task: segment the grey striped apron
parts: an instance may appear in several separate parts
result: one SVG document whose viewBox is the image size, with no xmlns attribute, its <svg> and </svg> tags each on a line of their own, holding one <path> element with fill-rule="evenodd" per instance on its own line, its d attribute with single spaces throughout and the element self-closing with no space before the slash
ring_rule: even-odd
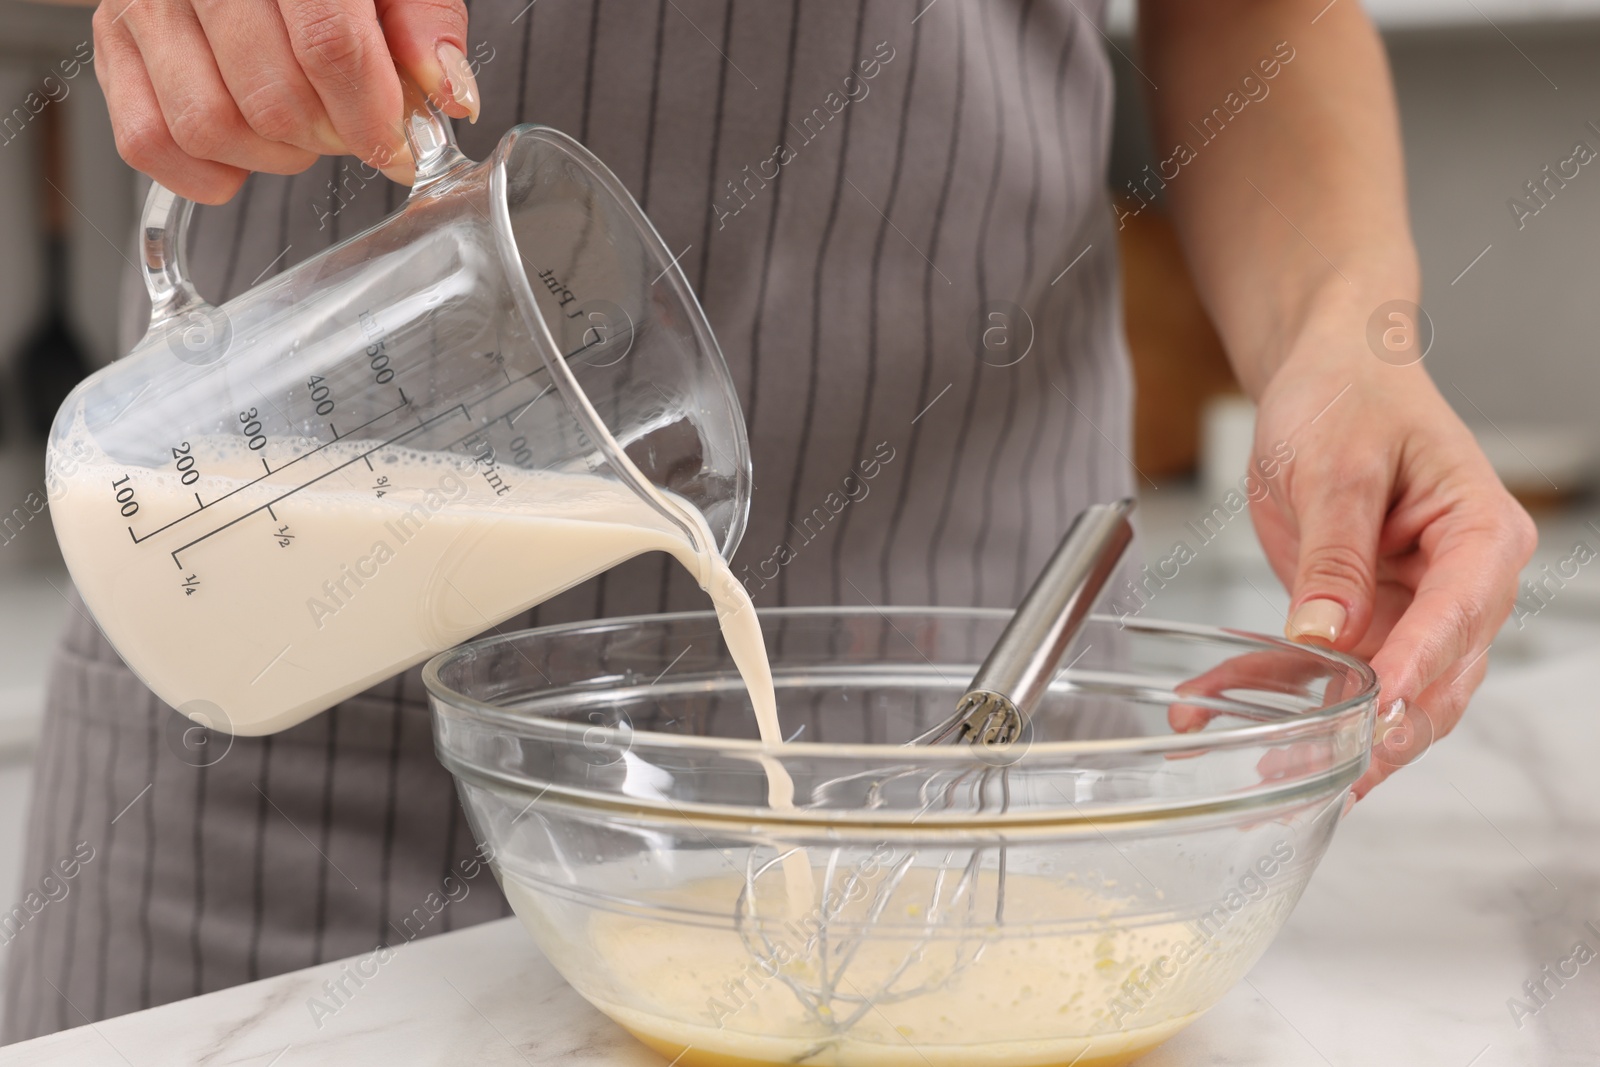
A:
<svg viewBox="0 0 1600 1067">
<path fill-rule="evenodd" d="M 1112 101 L 1095 0 L 480 0 L 472 5 L 469 56 L 479 64 L 483 120 L 457 129 L 464 151 L 481 159 L 508 125 L 533 120 L 571 132 L 607 161 L 643 204 L 697 288 L 732 368 L 749 424 L 756 481 L 751 520 L 735 565 L 759 604 L 1012 604 L 1080 506 L 1127 493 L 1130 385 L 1119 324 L 1113 227 L 1103 187 Z M 67 892 L 0 930 L 6 956 L 5 1036 L 12 1041 L 506 914 L 493 880 L 478 869 L 451 782 L 432 755 L 424 691 L 411 670 L 297 728 L 198 756 L 183 743 L 184 721 L 126 671 L 79 603 L 52 665 L 21 894 L 54 877 Z M 298 177 L 254 176 L 230 205 L 197 213 L 192 263 L 206 295 L 221 300 L 379 220 L 404 194 L 348 160 L 324 160 Z M 545 604 L 509 626 L 707 606 L 686 572 L 654 556 L 634 560 Z M 876 459 L 871 480 L 844 481 Z M 134 336 L 143 310 L 127 301 Z"/>
</svg>

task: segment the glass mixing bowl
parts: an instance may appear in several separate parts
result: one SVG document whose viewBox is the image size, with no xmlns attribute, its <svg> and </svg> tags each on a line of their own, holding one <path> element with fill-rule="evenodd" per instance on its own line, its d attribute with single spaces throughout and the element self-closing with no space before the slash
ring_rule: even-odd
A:
<svg viewBox="0 0 1600 1067">
<path fill-rule="evenodd" d="M 1247 971 L 1281 927 L 1329 843 L 1349 788 L 1367 766 L 1378 685 L 1364 664 L 1327 651 L 1245 633 L 1147 620 L 1090 619 L 1076 661 L 1058 677 L 1024 740 L 1005 749 L 899 747 L 952 710 L 1009 614 L 974 610 L 834 608 L 761 612 L 787 744 L 768 748 L 757 741 L 750 703 L 709 611 L 537 629 L 473 642 L 437 657 L 425 668 L 440 759 L 455 777 L 473 829 L 516 913 L 558 971 L 595 1006 L 681 1067 L 762 1064 L 1106 1067 L 1131 1061 L 1207 1010 Z M 792 808 L 771 786 L 786 775 L 794 784 Z"/>
</svg>

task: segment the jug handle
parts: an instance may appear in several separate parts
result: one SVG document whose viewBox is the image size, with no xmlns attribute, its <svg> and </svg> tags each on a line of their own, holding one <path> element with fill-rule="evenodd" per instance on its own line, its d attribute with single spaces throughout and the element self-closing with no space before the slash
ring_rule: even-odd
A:
<svg viewBox="0 0 1600 1067">
<path fill-rule="evenodd" d="M 450 121 L 431 98 L 408 74 L 400 73 L 405 115 L 403 131 L 415 162 L 415 178 L 410 196 L 414 198 L 449 175 L 472 163 L 458 148 Z"/>
<path fill-rule="evenodd" d="M 140 230 L 142 272 L 151 303 L 149 330 L 154 331 L 177 319 L 198 311 L 203 315 L 212 308 L 197 292 L 187 276 L 184 245 L 189 221 L 194 204 L 158 183 L 152 183 L 144 205 Z"/>
<path fill-rule="evenodd" d="M 151 303 L 149 330 L 155 331 L 182 317 L 208 329 L 216 327 L 220 313 L 200 296 L 187 275 L 185 250 L 187 230 L 194 204 L 158 183 L 152 183 L 141 217 L 141 247 L 142 271 Z M 404 135 L 414 157 L 416 178 L 410 195 L 414 197 L 472 162 L 458 149 L 448 119 L 425 92 L 408 76 L 400 75 L 405 104 Z"/>
</svg>

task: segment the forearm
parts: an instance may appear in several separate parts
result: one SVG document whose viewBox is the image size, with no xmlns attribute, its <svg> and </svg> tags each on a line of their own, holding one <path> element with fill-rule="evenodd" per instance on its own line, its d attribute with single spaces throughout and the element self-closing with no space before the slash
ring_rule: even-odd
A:
<svg viewBox="0 0 1600 1067">
<path fill-rule="evenodd" d="M 1356 0 L 1291 0 L 1142 0 L 1140 65 L 1158 88 L 1147 90 L 1163 189 L 1200 292 L 1247 391 L 1258 396 L 1284 356 L 1310 330 L 1362 331 L 1371 311 L 1386 300 L 1417 298 L 1420 283 L 1405 201 L 1403 168 L 1392 86 L 1380 40 Z"/>
</svg>

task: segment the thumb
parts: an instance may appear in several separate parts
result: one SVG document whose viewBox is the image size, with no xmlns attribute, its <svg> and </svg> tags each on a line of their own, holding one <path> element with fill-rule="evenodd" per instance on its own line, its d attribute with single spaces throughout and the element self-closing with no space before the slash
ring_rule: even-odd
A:
<svg viewBox="0 0 1600 1067">
<path fill-rule="evenodd" d="M 1379 538 L 1386 511 L 1386 494 L 1379 486 L 1335 475 L 1314 485 L 1305 506 L 1298 507 L 1299 551 L 1286 634 L 1290 640 L 1314 642 L 1347 651 L 1360 641 L 1372 618 L 1376 593 L 1376 561 Z"/>
<path fill-rule="evenodd" d="M 481 103 L 472 67 L 466 55 L 467 12 L 461 0 L 376 0 L 376 8 L 389 48 L 399 69 L 414 80 L 433 103 L 451 117 L 477 120 Z"/>
</svg>

